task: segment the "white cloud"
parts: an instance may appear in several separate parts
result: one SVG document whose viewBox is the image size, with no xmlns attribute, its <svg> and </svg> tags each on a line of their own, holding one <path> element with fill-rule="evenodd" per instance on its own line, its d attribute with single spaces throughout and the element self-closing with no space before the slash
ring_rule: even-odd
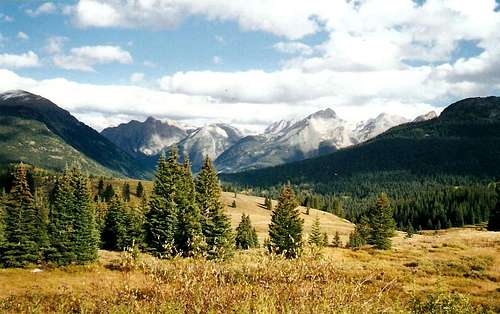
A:
<svg viewBox="0 0 500 314">
<path fill-rule="evenodd" d="M 45 2 L 39 6 L 34 10 L 30 9 L 26 10 L 26 12 L 29 16 L 34 17 L 35 17 L 46 14 L 53 14 L 57 12 L 57 8 L 55 4 L 51 2 Z"/>
<path fill-rule="evenodd" d="M 66 37 L 57 36 L 53 36 L 48 38 L 46 42 L 46 46 L 44 48 L 45 51 L 50 54 L 57 54 L 62 52 L 64 45 L 64 43 L 70 40 Z"/>
<path fill-rule="evenodd" d="M 133 61 L 132 57 L 129 52 L 124 50 L 118 46 L 83 46 L 85 47 L 73 48 L 71 49 L 69 54 L 58 54 L 53 57 L 53 63 L 57 66 L 66 70 L 95 71 L 94 66 L 98 64 L 107 64 L 116 62 L 123 64 L 131 64 Z"/>
<path fill-rule="evenodd" d="M 298 0 L 294 0 L 292 6 L 289 0 L 256 0 L 252 1 L 238 0 L 229 1 L 219 0 L 202 1 L 194 0 L 137 0 L 133 1 L 119 0 L 80 0 L 73 10 L 74 17 L 76 24 L 82 27 L 122 27 L 172 28 L 179 24 L 184 18 L 194 15 L 203 16 L 210 20 L 236 20 L 243 30 L 254 31 L 264 31 L 294 39 L 300 38 L 306 35 L 315 33 L 319 27 L 318 23 L 312 16 L 313 12 L 309 9 L 311 3 Z"/>
<path fill-rule="evenodd" d="M 288 54 L 310 55 L 313 53 L 313 49 L 307 45 L 299 42 L 279 42 L 274 45 L 273 46 L 274 49 L 280 52 Z"/>
<path fill-rule="evenodd" d="M 130 82 L 135 83 L 139 83 L 143 81 L 144 80 L 145 74 L 144 73 L 136 72 L 137 73 L 133 73 L 130 77 Z"/>
<path fill-rule="evenodd" d="M 157 64 L 151 61 L 147 60 L 146 59 L 143 63 L 144 66 L 146 67 L 153 68 L 157 66 Z"/>
<path fill-rule="evenodd" d="M 213 56 L 212 61 L 213 64 L 217 65 L 222 63 L 222 58 L 218 56 Z"/>
<path fill-rule="evenodd" d="M 23 40 L 29 40 L 29 36 L 26 33 L 22 32 L 18 32 L 17 34 L 17 38 Z"/>
<path fill-rule="evenodd" d="M 30 52 L 19 54 L 7 54 L 9 53 L 0 54 L 0 67 L 13 68 L 18 68 L 37 67 L 41 65 L 40 61 L 36 53 L 29 51 Z"/>
<path fill-rule="evenodd" d="M 2 13 L 0 13 L 0 21 L 7 23 L 10 23 L 14 21 L 14 18 L 10 16 L 6 15 Z"/>
</svg>

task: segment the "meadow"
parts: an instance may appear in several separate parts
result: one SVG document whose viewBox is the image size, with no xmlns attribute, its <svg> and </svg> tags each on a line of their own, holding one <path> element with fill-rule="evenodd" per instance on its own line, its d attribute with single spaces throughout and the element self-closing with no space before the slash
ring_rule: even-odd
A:
<svg viewBox="0 0 500 314">
<path fill-rule="evenodd" d="M 193 258 L 176 258 L 161 261 L 146 254 L 131 251 L 121 252 L 100 251 L 98 263 L 57 268 L 0 269 L 0 312 L 61 313 L 186 313 L 367 313 L 500 313 L 500 234 L 473 227 L 434 231 L 425 231 L 408 238 L 399 231 L 393 239 L 393 248 L 387 251 L 375 250 L 367 247 L 356 250 L 332 247 L 319 248 L 307 247 L 300 258 L 292 260 L 268 254 L 264 248 L 240 251 L 229 261 L 217 262 Z M 262 207 L 263 199 L 240 194 L 236 196 L 236 208 L 226 207 L 234 226 L 238 223 L 242 213 L 249 214 L 262 242 L 266 235 L 270 212 Z M 344 219 L 312 209 L 307 216 L 305 207 L 301 209 L 307 235 L 315 215 L 320 215 L 322 230 L 332 238 L 335 231 L 339 232 L 344 243 L 353 225 Z M 234 199 L 234 193 L 223 193 L 224 204 L 229 205 Z"/>
</svg>

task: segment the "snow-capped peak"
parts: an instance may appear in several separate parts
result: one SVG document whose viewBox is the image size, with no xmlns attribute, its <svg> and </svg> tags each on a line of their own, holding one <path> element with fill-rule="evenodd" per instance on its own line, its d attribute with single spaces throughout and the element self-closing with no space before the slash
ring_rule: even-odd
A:
<svg viewBox="0 0 500 314">
<path fill-rule="evenodd" d="M 23 90 L 10 90 L 0 94 L 0 98 L 1 100 L 5 100 L 15 98 L 24 98 L 24 99 L 28 98 L 32 98 L 34 95 L 30 93 Z"/>
<path fill-rule="evenodd" d="M 431 111 L 427 113 L 416 117 L 413 121 L 414 122 L 420 122 L 429 120 L 433 119 L 437 117 L 437 113 L 435 111 Z"/>
</svg>

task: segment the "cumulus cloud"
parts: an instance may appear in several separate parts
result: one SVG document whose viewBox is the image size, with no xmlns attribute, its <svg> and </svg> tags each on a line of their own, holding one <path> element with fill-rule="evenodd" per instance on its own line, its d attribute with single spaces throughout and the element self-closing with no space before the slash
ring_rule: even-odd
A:
<svg viewBox="0 0 500 314">
<path fill-rule="evenodd" d="M 17 38 L 23 40 L 29 40 L 29 36 L 26 33 L 22 32 L 18 32 L 17 34 Z"/>
<path fill-rule="evenodd" d="M 28 51 L 30 52 L 19 54 L 10 54 L 8 53 L 0 54 L 0 67 L 13 68 L 20 68 L 37 67 L 41 65 L 38 55 L 32 51 Z"/>
<path fill-rule="evenodd" d="M 95 71 L 94 66 L 98 64 L 105 64 L 117 62 L 123 64 L 131 64 L 133 61 L 132 57 L 129 52 L 124 50 L 118 46 L 84 46 L 77 48 L 72 48 L 69 54 L 58 54 L 53 57 L 53 63 L 59 67 L 68 70 L 91 71 Z"/>
<path fill-rule="evenodd" d="M 290 54 L 310 55 L 313 53 L 313 49 L 307 45 L 299 42 L 279 42 L 272 46 L 276 50 L 283 53 Z"/>
<path fill-rule="evenodd" d="M 186 17 L 194 15 L 203 16 L 210 20 L 236 20 L 243 30 L 254 31 L 264 31 L 294 39 L 300 38 L 306 35 L 315 33 L 319 27 L 318 22 L 313 18 L 309 2 L 299 1 L 292 1 L 294 5 L 290 5 L 290 0 L 276 0 L 272 1 L 262 0 L 247 1 L 243 0 L 226 1 L 222 0 L 201 1 L 191 0 L 136 0 L 132 1 L 122 0 L 80 0 L 72 10 L 76 24 L 82 27 L 143 27 L 159 29 L 164 28 L 172 28 L 179 24 Z"/>
<path fill-rule="evenodd" d="M 132 74 L 131 74 L 130 78 L 130 82 L 135 83 L 139 83 L 143 81 L 145 76 L 145 74 L 144 73 L 136 72 Z"/>
<path fill-rule="evenodd" d="M 25 13 L 32 17 L 35 17 L 46 14 L 53 14 L 57 12 L 57 8 L 55 4 L 51 2 L 45 2 L 39 6 L 35 9 L 27 9 Z"/>
</svg>

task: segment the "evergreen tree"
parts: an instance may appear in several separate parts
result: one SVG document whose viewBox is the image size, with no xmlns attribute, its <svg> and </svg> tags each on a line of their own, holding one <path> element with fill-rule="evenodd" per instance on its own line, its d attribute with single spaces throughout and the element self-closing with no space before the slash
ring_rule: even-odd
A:
<svg viewBox="0 0 500 314">
<path fill-rule="evenodd" d="M 251 223 L 250 216 L 243 214 L 241 220 L 236 230 L 236 239 L 235 237 L 236 247 L 239 249 L 248 250 L 246 249 L 257 247 L 258 243 L 256 232 L 254 228 L 252 227 Z"/>
<path fill-rule="evenodd" d="M 379 196 L 376 202 L 375 206 L 372 207 L 369 212 L 369 219 L 370 235 L 368 238 L 368 244 L 372 244 L 378 249 L 390 249 L 391 245 L 391 238 L 394 232 L 395 222 L 392 216 L 393 212 L 390 202 L 386 194 L 382 192 Z"/>
<path fill-rule="evenodd" d="M 322 235 L 320 229 L 320 223 L 319 216 L 316 216 L 311 229 L 311 233 L 308 240 L 309 244 L 318 246 L 322 246 L 323 242 L 323 240 Z"/>
<path fill-rule="evenodd" d="M 177 162 L 177 151 L 173 148 L 167 161 L 162 154 L 159 159 L 152 192 L 150 198 L 149 207 L 148 211 L 145 215 L 145 229 L 146 233 L 145 238 L 146 243 L 150 251 L 155 255 L 159 257 L 167 257 L 174 253 L 175 248 L 174 241 L 174 234 L 177 221 L 177 206 L 175 202 L 180 171 L 180 167 Z"/>
<path fill-rule="evenodd" d="M 129 202 L 130 200 L 130 193 L 131 195 L 130 188 L 130 184 L 127 182 L 125 182 L 122 187 L 122 197 L 124 202 Z"/>
<path fill-rule="evenodd" d="M 41 260 L 42 254 L 42 239 L 40 239 L 40 233 L 44 228 L 41 217 L 35 205 L 32 193 L 28 184 L 26 173 L 26 168 L 22 163 L 17 166 L 14 178 L 14 186 L 8 199 L 6 206 L 5 219 L 4 242 L 0 248 L 0 263 L 7 267 L 16 267 L 23 266 L 30 263 L 35 263 Z"/>
<path fill-rule="evenodd" d="M 177 224 L 175 234 L 175 245 L 177 252 L 185 256 L 194 256 L 198 255 L 204 250 L 206 245 L 202 230 L 200 210 L 196 201 L 195 186 L 191 171 L 191 166 L 188 158 L 186 155 L 183 166 L 181 169 L 182 172 L 178 181 L 179 185 L 178 191 L 176 197 L 176 203 L 178 207 Z"/>
<path fill-rule="evenodd" d="M 322 235 L 322 246 L 328 246 L 329 240 L 328 235 L 325 231 Z"/>
<path fill-rule="evenodd" d="M 272 201 L 270 197 L 268 196 L 266 196 L 265 199 L 265 203 L 264 205 L 266 209 L 272 211 L 273 207 L 272 209 Z"/>
<path fill-rule="evenodd" d="M 126 247 L 131 245 L 128 230 L 130 221 L 129 221 L 123 202 L 118 196 L 114 196 L 110 204 L 105 218 L 103 230 L 101 236 L 101 241 L 104 249 L 113 250 L 124 250 Z"/>
<path fill-rule="evenodd" d="M 80 169 L 75 167 L 71 171 L 71 183 L 74 195 L 74 209 L 75 213 L 74 232 L 74 243 L 77 263 L 85 263 L 97 260 L 97 256 L 99 244 L 99 236 L 97 228 L 95 210 L 92 203 L 91 198 L 90 186 L 88 177 L 83 174 Z"/>
<path fill-rule="evenodd" d="M 115 194 L 115 192 L 112 185 L 110 184 L 108 184 L 102 194 L 101 198 L 107 202 L 108 203 L 111 201 Z"/>
<path fill-rule="evenodd" d="M 99 199 L 103 199 L 103 195 L 105 186 L 104 185 L 104 181 L 102 177 L 101 177 L 98 182 L 97 191 L 97 193 L 94 199 L 94 201 L 97 201 Z"/>
<path fill-rule="evenodd" d="M 223 259 L 229 257 L 233 254 L 234 246 L 234 240 L 229 217 L 224 212 L 221 200 L 221 189 L 216 172 L 209 157 L 207 155 L 201 170 L 196 179 L 196 199 L 202 214 L 202 229 L 206 239 L 208 258 Z"/>
<path fill-rule="evenodd" d="M 231 206 L 232 208 L 236 208 L 237 206 L 236 202 L 237 201 L 233 200 Z"/>
<path fill-rule="evenodd" d="M 500 231 L 500 189 L 498 190 L 497 191 L 497 199 L 495 207 L 490 212 L 489 220 L 488 222 L 487 229 L 491 231 Z"/>
<path fill-rule="evenodd" d="M 75 207 L 74 191 L 71 182 L 71 176 L 69 170 L 66 169 L 61 176 L 57 180 L 51 196 L 51 203 L 49 215 L 48 234 L 49 236 L 50 248 L 47 253 L 47 260 L 60 265 L 65 265 L 76 261 L 76 250 L 74 246 L 74 237 L 75 219 Z"/>
<path fill-rule="evenodd" d="M 283 254 L 288 258 L 294 258 L 301 254 L 302 244 L 303 221 L 300 217 L 300 213 L 298 209 L 298 204 L 293 191 L 290 186 L 285 186 L 282 191 L 278 200 L 278 204 L 273 211 L 271 222 L 269 226 L 269 231 L 270 241 L 269 250 L 278 254 Z"/>
<path fill-rule="evenodd" d="M 341 247 L 342 245 L 339 234 L 338 230 L 337 232 L 336 230 L 335 235 L 332 245 L 333 244 L 334 247 Z"/>
<path fill-rule="evenodd" d="M 139 181 L 136 188 L 136 197 L 141 198 L 143 197 L 144 193 L 144 188 L 141 181 Z"/>
</svg>

